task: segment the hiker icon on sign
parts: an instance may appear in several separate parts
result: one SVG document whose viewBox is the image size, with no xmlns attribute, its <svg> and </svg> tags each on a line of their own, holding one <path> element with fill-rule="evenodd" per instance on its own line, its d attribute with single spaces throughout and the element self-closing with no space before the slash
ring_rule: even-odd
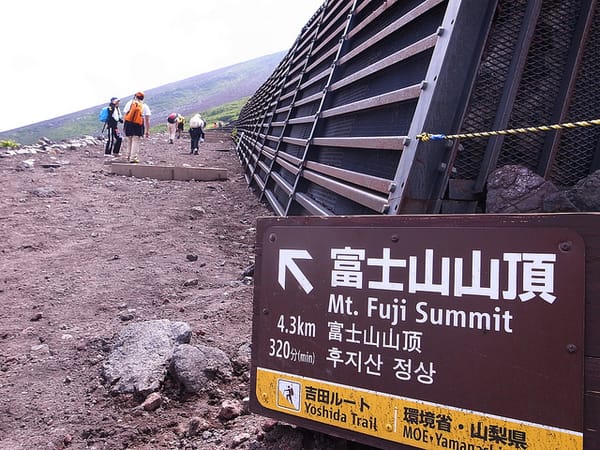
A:
<svg viewBox="0 0 600 450">
<path fill-rule="evenodd" d="M 292 385 L 289 385 L 287 389 L 285 391 L 287 400 L 288 399 L 292 404 L 293 398 L 293 393 L 294 393 Z"/>
<path fill-rule="evenodd" d="M 289 381 L 290 380 L 278 379 L 277 405 L 282 408 L 298 411 L 300 411 L 300 397 L 301 387 L 300 383 Z"/>
</svg>

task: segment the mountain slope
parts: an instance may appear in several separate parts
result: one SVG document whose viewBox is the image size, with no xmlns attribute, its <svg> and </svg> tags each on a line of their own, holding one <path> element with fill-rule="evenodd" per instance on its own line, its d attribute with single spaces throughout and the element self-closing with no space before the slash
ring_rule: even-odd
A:
<svg viewBox="0 0 600 450">
<path fill-rule="evenodd" d="M 187 116 L 196 112 L 201 112 L 214 107 L 252 95 L 269 77 L 286 53 L 279 52 L 171 83 L 145 91 L 148 103 L 152 111 L 151 125 L 162 124 L 170 112 L 176 111 Z M 83 110 L 12 130 L 0 132 L 0 140 L 12 140 L 22 144 L 32 144 L 43 136 L 56 141 L 86 135 L 97 135 L 102 131 L 102 125 L 98 120 L 98 114 L 104 103 Z"/>
</svg>

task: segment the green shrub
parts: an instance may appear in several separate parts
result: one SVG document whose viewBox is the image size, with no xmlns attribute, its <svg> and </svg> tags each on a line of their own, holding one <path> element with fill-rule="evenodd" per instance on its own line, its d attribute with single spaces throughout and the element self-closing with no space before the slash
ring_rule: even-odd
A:
<svg viewBox="0 0 600 450">
<path fill-rule="evenodd" d="M 21 146 L 20 144 L 12 140 L 0 140 L 0 148 L 17 148 Z"/>
<path fill-rule="evenodd" d="M 167 126 L 164 124 L 158 124 L 160 125 L 151 126 L 150 128 L 151 132 L 158 133 L 167 131 Z"/>
<path fill-rule="evenodd" d="M 203 118 L 207 124 L 207 128 L 210 128 L 210 125 L 221 122 L 226 124 L 236 120 L 237 119 L 242 108 L 248 101 L 249 97 L 244 97 L 244 98 L 218 106 L 210 109 L 201 113 Z"/>
</svg>

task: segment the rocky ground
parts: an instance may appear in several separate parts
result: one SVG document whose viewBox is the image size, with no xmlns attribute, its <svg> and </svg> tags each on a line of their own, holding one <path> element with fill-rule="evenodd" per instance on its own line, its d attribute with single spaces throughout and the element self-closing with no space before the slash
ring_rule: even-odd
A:
<svg viewBox="0 0 600 450">
<path fill-rule="evenodd" d="M 163 181 L 112 175 L 110 158 L 104 158 L 101 143 L 73 148 L 54 147 L 34 153 L 10 154 L 0 151 L 0 281 L 0 450 L 43 449 L 355 449 L 364 447 L 280 423 L 245 411 L 228 416 L 222 414 L 224 402 L 234 401 L 243 406 L 249 391 L 248 369 L 242 366 L 208 393 L 186 394 L 168 377 L 151 400 L 129 394 L 113 395 L 102 376 L 102 368 L 120 331 L 133 323 L 163 319 L 187 323 L 191 330 L 191 343 L 218 348 L 232 358 L 251 341 L 252 275 L 256 217 L 272 214 L 249 191 L 228 134 L 210 130 L 198 156 L 189 155 L 187 136 L 170 145 L 162 134 L 143 140 L 140 163 L 216 167 L 228 169 L 228 180 L 207 182 Z"/>
</svg>

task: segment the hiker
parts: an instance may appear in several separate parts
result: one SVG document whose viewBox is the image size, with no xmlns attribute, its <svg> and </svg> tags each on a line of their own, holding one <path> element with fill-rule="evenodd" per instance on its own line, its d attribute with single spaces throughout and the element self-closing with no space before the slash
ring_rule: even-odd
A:
<svg viewBox="0 0 600 450">
<path fill-rule="evenodd" d="M 200 114 L 196 114 L 190 119 L 189 126 L 189 131 L 191 139 L 191 149 L 190 154 L 198 155 L 199 147 L 199 143 L 204 142 L 204 133 L 203 129 L 205 125 L 205 123 Z"/>
<path fill-rule="evenodd" d="M 167 126 L 169 138 L 169 143 L 173 145 L 175 137 L 176 131 L 176 126 L 177 128 L 176 120 L 179 115 L 180 114 L 175 113 L 171 113 L 167 118 Z"/>
<path fill-rule="evenodd" d="M 123 111 L 124 115 L 124 130 L 126 138 L 126 155 L 129 162 L 136 163 L 140 162 L 138 158 L 141 138 L 142 136 L 149 137 L 150 120 L 151 112 L 149 106 L 144 101 L 145 94 L 141 91 L 136 93 L 132 99 L 127 102 Z"/>
<path fill-rule="evenodd" d="M 117 125 L 123 122 L 123 117 L 119 105 L 120 99 L 116 97 L 112 97 L 108 106 L 108 117 L 106 123 L 108 133 L 106 146 L 105 147 L 105 157 L 114 156 L 118 156 L 122 142 L 122 137 Z"/>
<path fill-rule="evenodd" d="M 180 114 L 177 114 L 176 123 L 176 138 L 179 139 L 181 138 L 181 135 L 184 129 L 185 121 L 185 117 Z"/>
</svg>

